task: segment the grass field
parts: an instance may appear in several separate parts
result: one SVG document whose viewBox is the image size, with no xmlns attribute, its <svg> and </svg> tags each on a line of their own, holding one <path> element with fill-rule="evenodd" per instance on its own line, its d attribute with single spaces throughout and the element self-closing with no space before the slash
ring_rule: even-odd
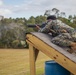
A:
<svg viewBox="0 0 76 75">
<path fill-rule="evenodd" d="M 11 49 L 7 49 L 9 50 L 4 49 L 0 49 L 0 75 L 30 75 L 29 64 L 29 51 L 24 49 L 13 49 L 15 50 Z M 45 55 L 44 54 L 40 52 L 38 58 L 36 62 L 37 74 L 38 75 L 43 75 L 44 73 L 44 68 L 45 62 L 46 60 L 50 60 L 50 58 Z"/>
</svg>

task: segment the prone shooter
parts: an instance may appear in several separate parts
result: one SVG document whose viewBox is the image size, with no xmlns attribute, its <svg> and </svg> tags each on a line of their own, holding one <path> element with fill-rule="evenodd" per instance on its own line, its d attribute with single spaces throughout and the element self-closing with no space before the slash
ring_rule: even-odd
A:
<svg viewBox="0 0 76 75">
<path fill-rule="evenodd" d="M 45 27 L 41 27 L 37 25 L 35 27 L 39 28 L 38 29 L 38 32 L 46 33 L 47 34 L 51 32 L 53 37 L 52 42 L 53 43 L 59 46 L 64 47 L 69 47 L 70 48 L 69 52 L 72 53 L 76 51 L 76 30 L 73 28 L 67 25 L 61 21 L 56 18 L 56 16 L 52 15 L 47 17 L 47 23 L 43 26 Z"/>
</svg>

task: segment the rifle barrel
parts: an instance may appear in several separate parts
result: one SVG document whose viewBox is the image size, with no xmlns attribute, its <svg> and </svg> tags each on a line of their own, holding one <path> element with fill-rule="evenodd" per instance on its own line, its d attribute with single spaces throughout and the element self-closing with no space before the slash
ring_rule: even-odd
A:
<svg viewBox="0 0 76 75">
<path fill-rule="evenodd" d="M 27 27 L 32 27 L 30 28 L 38 27 L 35 25 L 27 25 Z M 39 27 L 41 27 L 40 24 Z"/>
</svg>

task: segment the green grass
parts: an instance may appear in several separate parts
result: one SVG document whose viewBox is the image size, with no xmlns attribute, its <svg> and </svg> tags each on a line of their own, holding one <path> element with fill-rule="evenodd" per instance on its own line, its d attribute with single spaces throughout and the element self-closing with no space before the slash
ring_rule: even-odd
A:
<svg viewBox="0 0 76 75">
<path fill-rule="evenodd" d="M 29 50 L 21 49 L 7 49 L 9 50 L 4 49 L 0 49 L 0 75 L 30 75 L 30 72 L 29 67 L 30 69 L 29 64 Z M 36 68 L 37 70 L 36 71 L 37 75 L 41 75 L 44 74 L 44 64 L 46 60 L 50 60 L 50 58 L 45 55 L 44 54 L 40 52 L 37 59 L 36 64 Z"/>
</svg>

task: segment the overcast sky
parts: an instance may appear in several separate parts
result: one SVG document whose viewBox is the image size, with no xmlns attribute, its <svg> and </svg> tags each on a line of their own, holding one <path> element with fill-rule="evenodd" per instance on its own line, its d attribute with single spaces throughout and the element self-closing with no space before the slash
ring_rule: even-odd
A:
<svg viewBox="0 0 76 75">
<path fill-rule="evenodd" d="M 45 11 L 50 9 L 51 11 L 52 8 L 56 8 L 60 10 L 61 12 L 65 12 L 67 14 L 65 15 L 71 14 L 75 15 L 74 14 L 76 15 L 76 0 L 0 0 L 0 15 L 3 15 L 5 17 L 14 17 L 12 18 L 20 17 L 24 17 L 29 18 L 31 16 L 44 15 L 44 13 Z"/>
</svg>

